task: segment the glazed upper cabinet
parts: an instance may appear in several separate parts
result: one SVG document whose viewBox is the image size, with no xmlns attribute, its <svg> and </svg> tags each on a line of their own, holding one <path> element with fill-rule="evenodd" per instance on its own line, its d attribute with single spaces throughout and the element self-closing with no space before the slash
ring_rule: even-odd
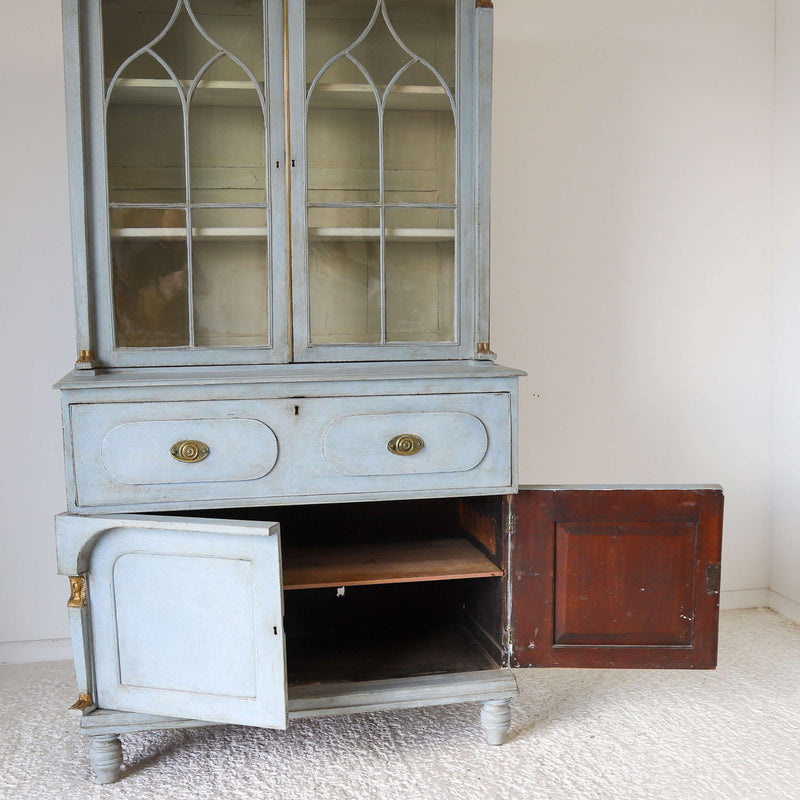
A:
<svg viewBox="0 0 800 800">
<path fill-rule="evenodd" d="M 492 11 L 475 7 L 475 0 L 121 0 L 67 1 L 64 8 L 70 105 L 84 109 L 71 120 L 70 140 L 75 251 L 79 366 L 134 366 L 284 363 L 294 361 L 446 360 L 488 357 L 488 162 Z"/>
</svg>

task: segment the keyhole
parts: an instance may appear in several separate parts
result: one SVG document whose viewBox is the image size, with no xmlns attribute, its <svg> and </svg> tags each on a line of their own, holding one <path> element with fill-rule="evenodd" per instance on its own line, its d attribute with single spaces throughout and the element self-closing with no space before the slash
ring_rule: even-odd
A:
<svg viewBox="0 0 800 800">
<path fill-rule="evenodd" d="M 273 631 L 276 636 L 278 635 L 278 631 L 277 626 L 273 626 Z"/>
</svg>

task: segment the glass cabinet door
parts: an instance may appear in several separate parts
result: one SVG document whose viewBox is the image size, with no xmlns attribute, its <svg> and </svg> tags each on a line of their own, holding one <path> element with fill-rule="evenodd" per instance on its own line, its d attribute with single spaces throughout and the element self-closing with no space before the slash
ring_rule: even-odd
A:
<svg viewBox="0 0 800 800">
<path fill-rule="evenodd" d="M 209 365 L 309 361 L 447 359 L 475 357 L 478 219 L 478 24 L 473 0 L 94 0 L 81 6 L 84 48 L 80 73 L 88 127 L 74 135 L 84 149 L 89 281 L 81 288 L 92 300 L 82 322 L 99 363 L 110 366 Z"/>
<path fill-rule="evenodd" d="M 286 360 L 287 345 L 284 217 L 283 170 L 272 169 L 272 139 L 277 139 L 282 158 L 282 103 L 271 101 L 271 95 L 282 95 L 283 74 L 270 78 L 270 71 L 282 72 L 283 29 L 279 5 L 265 0 L 100 0 L 110 277 L 107 317 L 111 319 L 110 344 L 124 363 L 214 363 Z"/>
<path fill-rule="evenodd" d="M 459 156 L 459 39 L 464 36 L 465 6 L 458 0 L 296 0 L 290 49 L 304 53 L 304 63 L 293 62 L 293 155 L 299 155 L 303 167 L 292 191 L 295 359 L 302 360 L 355 360 L 458 357 L 462 330 L 459 323 L 463 294 L 458 230 L 462 213 Z"/>
</svg>

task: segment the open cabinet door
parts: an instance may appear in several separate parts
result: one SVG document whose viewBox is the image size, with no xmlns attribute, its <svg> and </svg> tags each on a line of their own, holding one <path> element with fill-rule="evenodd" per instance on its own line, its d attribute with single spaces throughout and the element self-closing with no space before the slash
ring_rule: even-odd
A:
<svg viewBox="0 0 800 800">
<path fill-rule="evenodd" d="M 208 520 L 142 515 L 83 517 L 65 515 L 56 518 L 60 572 L 84 577 L 86 606 L 73 630 L 75 650 L 85 648 L 87 675 L 79 677 L 79 684 L 93 685 L 92 705 L 100 708 L 285 729 L 287 722 L 287 699 L 279 531 L 277 523 Z"/>
<path fill-rule="evenodd" d="M 719 487 L 652 489 L 523 489 L 509 501 L 516 528 L 512 537 L 510 615 L 513 647 L 512 666 L 638 668 L 713 668 L 716 664 L 718 624 L 723 493 Z"/>
</svg>

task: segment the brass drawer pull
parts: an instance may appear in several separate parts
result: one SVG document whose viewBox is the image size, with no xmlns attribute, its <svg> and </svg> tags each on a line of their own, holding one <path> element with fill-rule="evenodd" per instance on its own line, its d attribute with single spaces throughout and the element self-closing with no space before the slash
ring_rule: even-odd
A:
<svg viewBox="0 0 800 800">
<path fill-rule="evenodd" d="M 207 444 L 200 441 L 192 440 L 182 440 L 174 444 L 169 451 L 172 457 L 179 461 L 186 463 L 195 463 L 203 460 L 209 455 L 210 449 Z"/>
<path fill-rule="evenodd" d="M 422 438 L 414 434 L 405 433 L 393 437 L 388 444 L 388 450 L 395 455 L 404 456 L 411 456 L 421 451 L 424 446 L 424 442 Z"/>
</svg>

